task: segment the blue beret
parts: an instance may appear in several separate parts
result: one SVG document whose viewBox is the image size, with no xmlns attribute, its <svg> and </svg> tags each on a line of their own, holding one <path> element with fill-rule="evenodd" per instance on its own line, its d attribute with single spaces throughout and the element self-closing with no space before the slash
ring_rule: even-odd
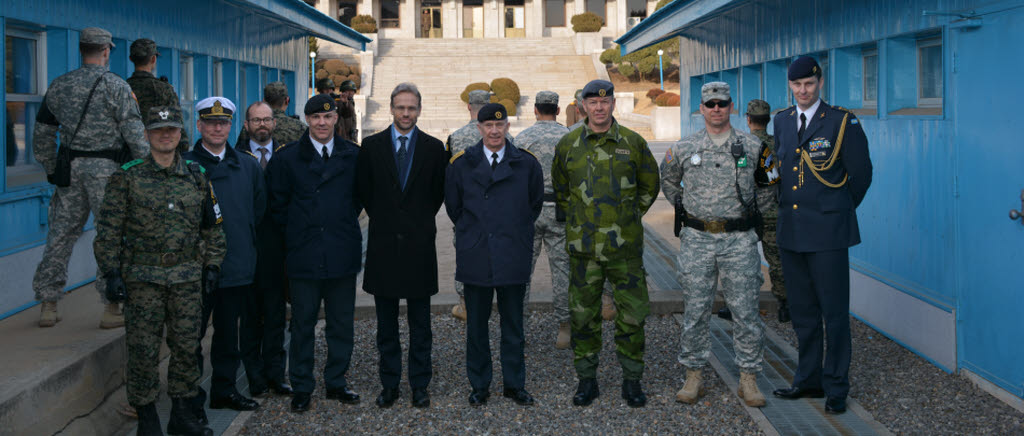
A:
<svg viewBox="0 0 1024 436">
<path fill-rule="evenodd" d="M 597 97 L 613 96 L 614 90 L 614 86 L 611 82 L 603 80 L 592 80 L 583 88 L 582 95 L 583 100 L 589 97 L 599 96 Z"/>
<path fill-rule="evenodd" d="M 309 115 L 321 112 L 334 112 L 337 108 L 335 101 L 329 94 L 318 94 L 308 100 L 304 108 L 305 115 Z"/>
<path fill-rule="evenodd" d="M 506 109 L 503 105 L 496 103 L 489 103 L 479 110 L 477 121 L 482 122 L 493 120 L 507 121 L 507 113 Z"/>
<path fill-rule="evenodd" d="M 812 76 L 821 76 L 821 68 L 814 58 L 806 56 L 802 56 L 792 62 L 788 70 L 788 80 L 796 80 L 806 78 Z"/>
</svg>

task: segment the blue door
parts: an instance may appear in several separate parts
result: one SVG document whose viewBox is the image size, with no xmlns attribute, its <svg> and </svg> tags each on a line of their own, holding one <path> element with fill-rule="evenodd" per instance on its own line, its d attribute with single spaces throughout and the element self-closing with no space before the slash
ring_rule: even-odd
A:
<svg viewBox="0 0 1024 436">
<path fill-rule="evenodd" d="M 1024 56 L 1019 56 L 1023 39 L 1019 24 L 1024 23 L 1024 9 L 1003 7 L 1004 11 L 984 15 L 982 26 L 975 28 L 951 28 L 948 33 L 953 55 L 950 71 L 952 110 L 956 115 L 956 142 L 958 169 L 958 310 L 958 354 L 961 365 L 1018 396 L 1024 396 L 1024 323 L 1024 227 L 1020 220 L 1011 221 L 1008 214 L 1011 209 L 1021 210 L 1024 185 L 1024 144 L 1022 140 L 1020 99 L 1024 94 L 1024 83 L 1019 76 L 1024 69 Z"/>
</svg>

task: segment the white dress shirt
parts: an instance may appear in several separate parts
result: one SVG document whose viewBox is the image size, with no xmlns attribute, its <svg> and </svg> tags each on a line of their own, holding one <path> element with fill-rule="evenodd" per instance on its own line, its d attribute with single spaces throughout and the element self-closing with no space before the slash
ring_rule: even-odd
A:
<svg viewBox="0 0 1024 436">
<path fill-rule="evenodd" d="M 202 145 L 204 149 L 212 155 L 218 158 L 218 162 L 223 161 L 226 154 L 226 145 L 222 148 L 220 153 L 215 153 L 206 146 L 205 142 L 203 142 Z"/>
<path fill-rule="evenodd" d="M 320 143 L 310 135 L 310 139 L 314 147 L 317 154 L 322 156 L 322 151 L 325 146 L 327 147 L 327 153 L 328 157 L 332 156 L 333 154 L 334 141 L 333 137 L 326 143 Z"/>
<path fill-rule="evenodd" d="M 809 109 L 805 111 L 801 109 L 799 105 L 796 106 L 797 114 L 796 120 L 797 124 L 797 128 L 799 131 L 800 121 L 800 115 L 803 114 L 806 116 L 806 120 L 805 129 L 809 129 L 811 123 L 814 119 L 814 115 L 818 109 L 821 103 L 820 97 Z"/>
<path fill-rule="evenodd" d="M 269 142 L 264 146 L 259 145 L 259 144 L 252 140 L 250 140 L 249 143 L 253 156 L 254 154 L 258 159 L 262 156 L 259 150 L 261 147 L 267 149 L 265 154 L 268 161 L 271 159 L 273 152 L 273 141 Z"/>
</svg>

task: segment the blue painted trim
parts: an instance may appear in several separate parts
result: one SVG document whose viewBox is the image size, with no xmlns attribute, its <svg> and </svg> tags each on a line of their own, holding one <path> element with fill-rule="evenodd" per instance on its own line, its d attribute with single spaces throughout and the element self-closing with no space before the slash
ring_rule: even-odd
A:
<svg viewBox="0 0 1024 436">
<path fill-rule="evenodd" d="M 863 323 L 867 325 L 879 333 L 896 343 L 912 352 L 947 373 L 953 374 L 954 371 L 941 364 L 910 346 L 867 321 L 855 313 L 850 312 L 851 315 Z"/>
<path fill-rule="evenodd" d="M 622 54 L 624 55 L 679 35 L 692 26 L 705 22 L 723 13 L 747 3 L 751 0 L 676 0 L 659 9 L 613 42 L 620 45 Z M 678 13 L 683 16 L 677 17 Z"/>
<path fill-rule="evenodd" d="M 850 265 L 851 269 L 874 279 L 910 296 L 948 313 L 954 313 L 955 300 L 943 301 L 944 297 L 934 295 L 930 295 L 922 290 L 916 289 L 897 281 L 898 278 L 888 277 L 882 272 L 874 270 L 867 264 L 851 258 Z"/>
<path fill-rule="evenodd" d="M 2 314 L 0 314 L 0 320 L 2 320 L 38 305 L 40 301 L 32 301 Z M 95 281 L 95 275 L 85 280 L 69 286 L 66 286 L 63 292 L 65 294 L 73 290 Z"/>
<path fill-rule="evenodd" d="M 988 381 L 996 385 L 1010 393 L 1019 397 L 1024 398 L 1024 386 L 1016 386 L 993 373 L 977 366 L 966 360 L 961 359 L 958 363 L 961 367 L 969 370 L 977 374 Z"/>
<path fill-rule="evenodd" d="M 312 33 L 312 36 L 326 39 L 350 47 L 365 51 L 365 46 L 371 39 L 319 11 L 302 1 L 288 0 L 251 0 L 243 2 L 246 8 L 264 10 L 280 18 L 295 24 Z"/>
<path fill-rule="evenodd" d="M 44 237 L 30 242 L 17 245 L 16 246 L 0 250 L 0 258 L 33 248 L 45 244 L 45 235 Z"/>
</svg>

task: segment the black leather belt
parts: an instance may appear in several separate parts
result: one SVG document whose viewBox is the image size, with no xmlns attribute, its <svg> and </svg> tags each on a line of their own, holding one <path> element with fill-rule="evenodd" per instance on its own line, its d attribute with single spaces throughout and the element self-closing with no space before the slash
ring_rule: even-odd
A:
<svg viewBox="0 0 1024 436">
<path fill-rule="evenodd" d="M 197 260 L 199 253 L 198 249 L 193 248 L 175 252 L 153 253 L 139 252 L 135 252 L 130 256 L 132 264 L 152 266 L 172 267 L 187 262 Z"/>
<path fill-rule="evenodd" d="M 739 232 L 753 229 L 757 224 L 757 219 L 753 217 L 712 221 L 694 218 L 687 215 L 681 218 L 683 225 L 701 231 L 712 233 Z"/>
<path fill-rule="evenodd" d="M 543 195 L 543 201 L 546 202 L 556 202 L 556 197 L 554 193 L 546 193 L 544 194 Z"/>
<path fill-rule="evenodd" d="M 79 158 L 102 158 L 117 161 L 119 158 L 120 150 L 85 151 L 77 150 L 71 150 L 70 155 L 72 159 Z"/>
</svg>

